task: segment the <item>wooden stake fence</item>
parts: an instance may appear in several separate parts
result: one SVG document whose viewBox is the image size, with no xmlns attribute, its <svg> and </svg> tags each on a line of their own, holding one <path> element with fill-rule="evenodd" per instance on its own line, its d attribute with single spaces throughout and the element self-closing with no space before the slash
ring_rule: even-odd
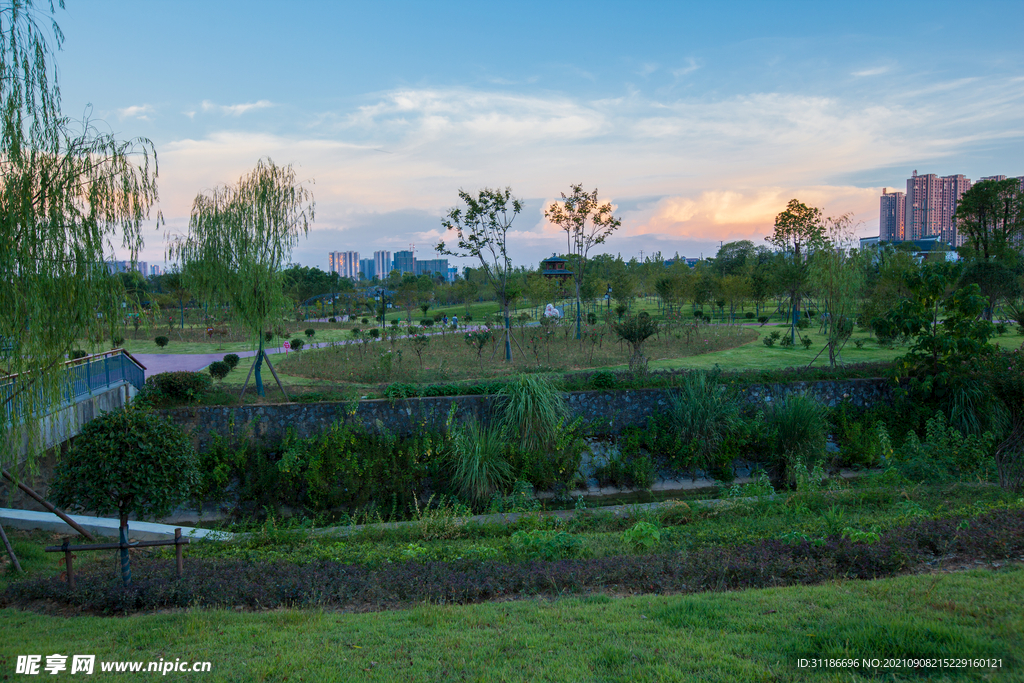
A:
<svg viewBox="0 0 1024 683">
<path fill-rule="evenodd" d="M 128 543 L 107 543 L 73 546 L 69 545 L 69 539 L 65 538 L 62 545 L 45 547 L 45 552 L 63 552 L 65 556 L 65 563 L 68 588 L 73 590 L 75 586 L 73 567 L 73 551 L 80 551 L 118 550 L 147 547 L 153 547 L 173 545 L 176 547 L 176 576 L 181 579 L 183 571 L 183 545 L 190 544 L 190 539 L 182 536 L 181 528 L 175 528 L 174 532 L 175 536 L 173 540 L 149 541 L 139 541 Z"/>
</svg>

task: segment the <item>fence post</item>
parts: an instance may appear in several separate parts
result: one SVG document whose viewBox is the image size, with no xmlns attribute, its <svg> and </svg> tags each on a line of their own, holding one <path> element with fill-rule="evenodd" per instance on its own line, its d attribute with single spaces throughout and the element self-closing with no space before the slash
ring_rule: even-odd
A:
<svg viewBox="0 0 1024 683">
<path fill-rule="evenodd" d="M 67 583 L 69 590 L 75 590 L 75 582 L 73 570 L 73 555 L 69 547 L 69 539 L 65 537 L 63 544 L 63 548 L 65 559 L 65 563 L 67 579 Z"/>
<path fill-rule="evenodd" d="M 177 578 L 181 579 L 183 572 L 183 561 L 182 538 L 182 532 L 181 528 L 175 528 L 174 533 L 175 541 L 176 563 L 176 568 Z"/>
<path fill-rule="evenodd" d="M 109 357 L 105 354 L 103 358 L 104 362 L 104 367 L 106 379 L 106 385 L 109 386 L 110 382 Z"/>
</svg>

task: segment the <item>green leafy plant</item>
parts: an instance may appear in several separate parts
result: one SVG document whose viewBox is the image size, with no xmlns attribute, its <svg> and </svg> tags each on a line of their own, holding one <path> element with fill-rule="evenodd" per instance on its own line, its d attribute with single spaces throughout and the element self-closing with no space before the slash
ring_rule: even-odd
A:
<svg viewBox="0 0 1024 683">
<path fill-rule="evenodd" d="M 551 561 L 576 557 L 582 552 L 582 541 L 575 535 L 564 531 L 535 529 L 530 531 L 524 530 L 515 532 L 512 536 L 510 550 L 514 555 L 525 558 Z"/>
<path fill-rule="evenodd" d="M 461 537 L 464 533 L 464 526 L 466 519 L 473 513 L 469 508 L 455 499 L 444 496 L 436 497 L 432 495 L 421 509 L 418 499 L 414 498 L 414 503 L 413 507 L 414 517 L 419 523 L 421 533 L 423 540 L 447 540 Z"/>
<path fill-rule="evenodd" d="M 941 482 L 959 479 L 991 478 L 994 468 L 993 452 L 995 439 L 989 431 L 980 436 L 963 434 L 952 426 L 948 424 L 942 412 L 938 412 L 926 422 L 925 437 L 923 441 L 913 431 L 909 432 L 902 447 L 894 453 L 893 465 L 905 478 L 915 481 Z"/>
<path fill-rule="evenodd" d="M 290 346 L 291 350 L 296 351 L 301 351 L 305 344 L 305 342 L 300 338 L 296 337 L 290 341 Z"/>
<path fill-rule="evenodd" d="M 634 552 L 650 552 L 660 545 L 661 541 L 661 531 L 655 524 L 648 522 L 638 522 L 623 533 L 623 539 L 627 546 L 631 548 Z"/>
<path fill-rule="evenodd" d="M 771 465 L 778 473 L 785 471 L 790 481 L 794 480 L 795 475 L 792 468 L 798 463 L 803 463 L 804 467 L 819 460 L 824 455 L 826 443 L 826 422 L 824 408 L 813 399 L 801 394 L 791 394 L 783 398 L 775 400 L 765 411 L 765 420 L 771 433 L 770 443 Z"/>
<path fill-rule="evenodd" d="M 159 348 L 163 348 L 167 346 L 169 342 L 169 338 L 165 336 L 157 336 L 154 341 Z"/>
<path fill-rule="evenodd" d="M 611 389 L 615 387 L 617 382 L 614 373 L 607 371 L 598 371 L 593 374 L 590 379 L 590 384 L 594 389 L 603 390 Z"/>
<path fill-rule="evenodd" d="M 643 353 L 643 348 L 646 341 L 658 332 L 658 322 L 648 315 L 637 315 L 628 317 L 620 322 L 612 322 L 611 327 L 612 331 L 623 341 L 631 347 L 631 354 L 629 358 L 629 365 L 631 372 L 643 374 L 647 369 L 647 360 Z"/>
<path fill-rule="evenodd" d="M 68 354 L 69 360 L 73 360 L 85 357 L 89 355 L 88 353 L 83 350 L 79 349 L 74 349 Z"/>
<path fill-rule="evenodd" d="M 308 328 L 304 330 L 304 333 L 306 337 L 311 339 L 315 336 L 316 330 L 312 328 Z"/>
<path fill-rule="evenodd" d="M 554 447 L 558 428 L 568 418 L 568 410 L 563 397 L 550 377 L 540 374 L 520 374 L 504 386 L 498 394 L 498 422 L 504 431 L 522 451 L 539 453 L 549 451 Z"/>
<path fill-rule="evenodd" d="M 669 430 L 674 433 L 678 446 L 675 464 L 682 467 L 696 467 L 707 470 L 724 461 L 732 459 L 727 447 L 740 433 L 743 427 L 738 400 L 735 394 L 719 383 L 720 371 L 716 370 L 711 372 L 693 371 L 686 374 L 662 419 Z"/>
<path fill-rule="evenodd" d="M 229 353 L 224 356 L 222 360 L 228 365 L 232 371 L 240 362 L 240 358 L 237 354 Z"/>
<path fill-rule="evenodd" d="M 769 335 L 762 338 L 763 344 L 767 347 L 773 347 L 776 341 L 776 340 Z"/>
</svg>

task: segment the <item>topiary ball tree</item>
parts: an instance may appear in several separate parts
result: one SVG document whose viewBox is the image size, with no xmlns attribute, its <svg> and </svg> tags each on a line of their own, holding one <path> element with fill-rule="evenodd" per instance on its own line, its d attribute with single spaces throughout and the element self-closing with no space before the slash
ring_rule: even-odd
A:
<svg viewBox="0 0 1024 683">
<path fill-rule="evenodd" d="M 290 348 L 295 351 L 300 351 L 303 347 L 305 342 L 300 338 L 296 338 L 290 341 Z"/>
<path fill-rule="evenodd" d="M 128 539 L 128 517 L 133 514 L 138 517 L 166 515 L 188 498 L 199 479 L 197 456 L 191 442 L 182 430 L 167 420 L 137 407 L 129 407 L 107 412 L 86 424 L 70 449 L 56 463 L 50 493 L 57 505 L 79 511 L 92 511 L 100 515 L 115 513 L 120 521 L 120 538 L 124 545 Z M 128 547 L 121 547 L 122 578 L 128 586 L 131 581 Z"/>
<path fill-rule="evenodd" d="M 224 361 L 214 361 L 208 368 L 209 374 L 214 378 L 218 380 L 223 380 L 228 375 L 232 368 Z"/>
<path fill-rule="evenodd" d="M 238 365 L 240 361 L 240 357 L 236 354 L 230 353 L 232 354 L 227 354 L 222 358 L 223 362 L 227 364 L 232 371 Z"/>
<path fill-rule="evenodd" d="M 154 341 L 159 348 L 163 348 L 167 346 L 169 342 L 169 338 L 165 336 L 157 336 Z"/>
<path fill-rule="evenodd" d="M 307 328 L 304 332 L 307 338 L 313 338 L 315 334 L 315 329 L 311 328 Z"/>
</svg>

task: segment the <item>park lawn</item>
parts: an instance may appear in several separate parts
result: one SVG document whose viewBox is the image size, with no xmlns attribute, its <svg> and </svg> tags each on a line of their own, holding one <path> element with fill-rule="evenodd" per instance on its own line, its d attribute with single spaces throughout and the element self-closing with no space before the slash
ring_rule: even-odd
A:
<svg viewBox="0 0 1024 683">
<path fill-rule="evenodd" d="M 407 610 L 362 614 L 311 610 L 283 610 L 257 613 L 198 609 L 121 617 L 45 615 L 11 609 L 0 610 L 5 639 L 0 669 L 13 673 L 16 654 L 96 654 L 97 661 L 177 659 L 212 662 L 212 672 L 185 678 L 208 681 L 654 681 L 868 681 L 872 680 L 1021 681 L 1024 646 L 1024 567 L 1004 564 L 1001 568 L 909 576 L 873 581 L 843 581 L 820 585 L 692 595 L 609 596 L 601 594 L 468 605 L 423 605 Z M 1001 658 L 1003 668 L 929 670 L 840 668 L 821 670 L 798 667 L 799 659 L 844 658 L 920 658 Z M 157 674 L 136 674 L 135 680 L 158 680 Z"/>
</svg>

